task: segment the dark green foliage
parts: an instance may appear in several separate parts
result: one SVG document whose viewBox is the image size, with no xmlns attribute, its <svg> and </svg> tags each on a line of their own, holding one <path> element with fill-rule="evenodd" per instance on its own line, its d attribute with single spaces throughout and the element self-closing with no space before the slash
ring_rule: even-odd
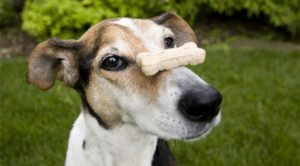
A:
<svg viewBox="0 0 300 166">
<path fill-rule="evenodd" d="M 52 1 L 44 0 L 35 1 L 33 0 L 27 0 L 25 5 L 25 9 L 23 13 L 23 20 L 24 18 L 23 28 L 31 34 L 38 37 L 40 39 L 45 39 L 51 36 L 57 36 L 63 38 L 74 38 L 78 37 L 90 27 L 95 24 L 106 18 L 121 17 L 141 17 L 143 18 L 151 15 L 147 13 L 156 13 L 154 7 L 155 4 L 158 4 L 158 0 L 151 1 L 129 0 L 120 0 L 116 1 L 112 0 L 103 0 L 99 1 L 89 0 L 50 0 Z"/>
<path fill-rule="evenodd" d="M 133 0 L 100 0 L 62 0 L 26 0 L 25 9 L 23 13 L 23 29 L 42 40 L 51 37 L 55 36 L 63 38 L 75 38 L 79 36 L 91 26 L 106 18 L 119 17 L 134 17 L 145 18 L 154 16 L 166 11 L 174 10 L 191 24 L 193 24 L 197 16 L 205 15 L 205 13 L 217 13 L 225 15 L 233 15 L 241 11 L 246 11 L 249 17 L 267 17 L 268 22 L 276 27 L 284 27 L 295 36 L 299 29 L 300 14 L 299 10 L 300 6 L 298 0 L 284 0 L 280 1 L 276 0 L 194 0 L 183 1 L 173 0 L 153 0 L 149 1 Z"/>
<path fill-rule="evenodd" d="M 300 5 L 299 0 L 237 0 L 198 0 L 180 1 L 180 3 L 175 3 L 179 0 L 168 0 L 168 9 L 174 9 L 180 13 L 184 17 L 189 21 L 193 21 L 196 14 L 197 13 L 212 11 L 229 16 L 237 13 L 243 10 L 247 11 L 247 14 L 249 18 L 256 16 L 257 17 L 267 16 L 268 22 L 276 27 L 285 27 L 289 31 L 295 35 L 299 32 L 300 10 Z"/>
<path fill-rule="evenodd" d="M 1 0 L 0 3 L 0 30 L 2 26 L 3 27 L 4 27 L 12 23 L 15 15 L 17 13 L 14 10 L 12 5 L 10 4 L 9 4 L 8 0 Z"/>
</svg>

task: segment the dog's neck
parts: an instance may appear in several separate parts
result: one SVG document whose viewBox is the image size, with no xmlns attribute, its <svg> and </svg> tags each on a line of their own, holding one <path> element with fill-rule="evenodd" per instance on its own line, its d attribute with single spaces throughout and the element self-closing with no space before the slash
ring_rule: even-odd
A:
<svg viewBox="0 0 300 166">
<path fill-rule="evenodd" d="M 96 155 L 98 159 L 101 155 L 103 161 L 105 161 L 104 165 L 133 166 L 150 166 L 152 161 L 153 155 L 155 151 L 157 143 L 157 137 L 152 135 L 147 134 L 141 131 L 135 126 L 131 124 L 125 123 L 121 126 L 110 129 L 105 129 L 98 124 L 96 120 L 85 111 L 83 111 L 84 119 L 86 126 L 86 137 L 85 150 L 89 151 L 92 153 L 100 153 Z"/>
<path fill-rule="evenodd" d="M 109 166 L 151 166 L 153 157 L 157 144 L 157 137 L 153 135 L 147 134 L 141 131 L 140 129 L 133 125 L 128 123 L 125 123 L 121 126 L 110 129 L 106 129 L 97 122 L 96 118 L 92 116 L 89 112 L 82 107 L 82 112 L 79 117 L 76 121 L 73 128 L 69 142 L 69 147 L 70 153 L 68 150 L 66 165 L 73 165 L 81 162 L 82 159 L 82 163 L 90 163 L 90 165 Z M 78 155 L 78 153 L 82 153 L 82 156 Z M 75 164 L 75 159 L 77 161 Z"/>
</svg>

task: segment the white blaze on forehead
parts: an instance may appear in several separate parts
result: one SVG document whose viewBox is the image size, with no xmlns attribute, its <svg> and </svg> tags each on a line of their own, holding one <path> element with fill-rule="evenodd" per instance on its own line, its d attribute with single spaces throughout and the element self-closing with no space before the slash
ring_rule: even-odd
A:
<svg viewBox="0 0 300 166">
<path fill-rule="evenodd" d="M 148 25 L 149 27 L 141 29 L 141 28 L 134 23 L 139 22 L 142 24 L 142 21 L 146 24 L 146 20 L 142 20 L 137 21 L 134 22 L 132 19 L 128 18 L 123 18 L 119 20 L 111 23 L 113 23 L 118 24 L 126 27 L 133 32 L 136 36 L 136 37 L 140 38 L 149 52 L 157 52 L 163 49 L 163 31 L 163 27 L 157 25 L 153 23 L 152 25 Z"/>
</svg>

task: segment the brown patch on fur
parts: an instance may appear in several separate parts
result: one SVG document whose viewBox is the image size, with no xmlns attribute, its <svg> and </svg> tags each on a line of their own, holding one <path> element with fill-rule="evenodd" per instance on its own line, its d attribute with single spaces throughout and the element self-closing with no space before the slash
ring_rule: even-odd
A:
<svg viewBox="0 0 300 166">
<path fill-rule="evenodd" d="M 173 12 L 168 12 L 153 18 L 152 20 L 156 23 L 160 25 L 162 25 L 171 29 L 175 36 L 175 42 L 178 47 L 186 43 L 191 41 L 196 43 L 198 46 L 198 42 L 196 36 L 190 26 L 181 18 L 175 13 Z"/>
<path fill-rule="evenodd" d="M 52 87 L 56 79 L 64 81 L 67 86 L 73 86 L 76 82 L 78 78 L 77 67 L 77 61 L 74 55 L 76 50 L 79 45 L 76 41 L 72 40 L 60 40 L 54 38 L 41 43 L 35 48 L 31 55 L 29 59 L 27 73 L 27 79 L 28 83 L 32 83 L 42 90 L 46 90 Z"/>
<path fill-rule="evenodd" d="M 45 78 L 41 79 L 37 78 L 39 77 L 39 74 L 35 72 L 36 73 L 32 73 L 34 72 L 36 66 L 35 65 L 34 59 L 39 55 L 39 52 L 41 52 L 48 47 L 48 43 L 46 41 L 41 43 L 40 43 L 34 50 L 31 55 L 29 59 L 27 70 L 26 79 L 27 77 L 27 82 L 30 83 L 36 84 L 36 86 L 43 90 L 46 90 L 52 87 L 55 80 L 55 76 L 53 75 L 54 74 L 50 75 L 51 73 Z M 40 80 L 46 80 L 45 82 Z"/>
<path fill-rule="evenodd" d="M 103 43 L 100 43 L 102 39 L 102 34 L 104 34 L 105 29 L 111 24 L 108 24 L 112 21 L 116 21 L 120 19 L 116 18 L 114 19 L 110 19 L 104 20 L 100 22 L 92 27 L 79 38 L 79 41 L 82 43 L 84 43 L 85 47 L 89 50 L 94 48 L 95 46 L 95 44 L 97 44 L 101 45 Z M 98 41 L 98 43 L 95 42 Z"/>
</svg>

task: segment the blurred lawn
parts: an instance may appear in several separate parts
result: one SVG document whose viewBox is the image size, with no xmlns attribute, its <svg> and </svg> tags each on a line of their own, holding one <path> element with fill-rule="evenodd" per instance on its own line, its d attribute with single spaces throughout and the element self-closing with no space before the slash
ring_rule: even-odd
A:
<svg viewBox="0 0 300 166">
<path fill-rule="evenodd" d="M 221 91 L 223 95 L 222 115 L 223 119 L 220 125 L 211 132 L 206 138 L 190 143 L 179 141 L 172 141 L 171 145 L 178 161 L 180 166 L 214 166 L 218 165 L 237 166 L 263 166 L 267 165 L 274 166 L 286 166 L 299 165 L 300 161 L 300 112 L 299 108 L 300 84 L 300 51 L 287 51 L 283 52 L 251 49 L 236 50 L 224 49 L 208 49 L 206 64 L 190 67 L 199 75 L 212 85 Z M 45 93 L 31 85 L 27 85 L 25 78 L 26 68 L 26 60 L 19 58 L 0 61 L 0 166 L 50 166 L 63 165 L 69 133 L 73 123 L 80 111 L 80 98 L 74 91 L 60 83 L 56 83 L 55 87 Z"/>
</svg>

